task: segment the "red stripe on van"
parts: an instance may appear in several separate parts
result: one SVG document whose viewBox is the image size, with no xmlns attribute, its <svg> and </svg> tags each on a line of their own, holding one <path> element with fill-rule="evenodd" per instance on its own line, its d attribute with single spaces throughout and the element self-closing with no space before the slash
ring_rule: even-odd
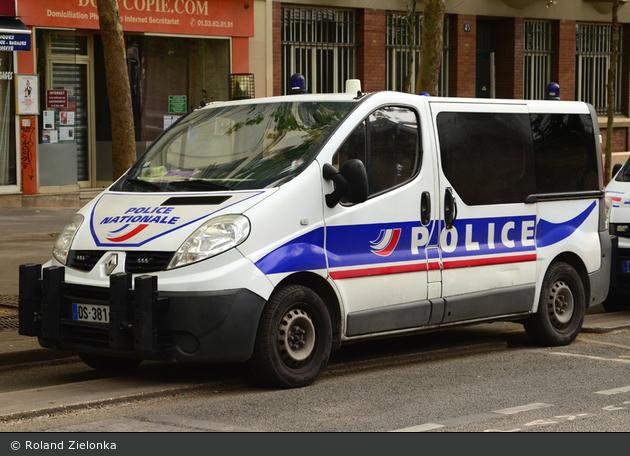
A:
<svg viewBox="0 0 630 456">
<path fill-rule="evenodd" d="M 428 267 L 426 263 L 411 264 L 407 265 L 369 268 L 340 271 L 330 271 L 330 277 L 335 280 L 393 274 L 439 269 L 439 262 L 431 262 Z M 534 254 L 501 257 L 448 261 L 444 262 L 444 269 L 450 269 L 479 266 L 535 261 L 538 255 Z"/>
<path fill-rule="evenodd" d="M 369 268 L 340 271 L 330 271 L 330 277 L 335 280 L 382 275 L 421 271 L 427 270 L 427 263 L 415 263 L 417 264 L 412 264 L 396 266 L 389 266 Z"/>
<path fill-rule="evenodd" d="M 500 264 L 505 264 L 523 262 L 536 261 L 538 255 L 534 254 L 529 254 L 527 255 L 522 255 L 501 257 L 483 258 L 468 259 L 451 261 L 444 261 L 444 269 L 452 269 L 459 268 L 480 266 Z"/>
</svg>

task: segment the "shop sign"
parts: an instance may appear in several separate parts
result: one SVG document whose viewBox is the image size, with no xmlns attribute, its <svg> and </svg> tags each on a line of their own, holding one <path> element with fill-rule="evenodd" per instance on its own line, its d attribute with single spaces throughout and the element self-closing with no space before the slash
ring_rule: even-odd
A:
<svg viewBox="0 0 630 456">
<path fill-rule="evenodd" d="M 31 47 L 31 36 L 27 34 L 2 34 L 0 37 L 0 51 L 30 51 Z"/>
<path fill-rule="evenodd" d="M 124 32 L 146 32 L 214 36 L 254 37 L 253 0 L 118 0 L 118 4 Z M 27 20 L 29 26 L 58 27 L 84 29 L 100 29 L 97 7 L 97 0 L 47 0 L 44 7 L 41 0 L 20 0 L 20 15 Z"/>
<path fill-rule="evenodd" d="M 46 104 L 47 108 L 68 108 L 68 95 L 67 90 L 46 90 Z"/>
</svg>

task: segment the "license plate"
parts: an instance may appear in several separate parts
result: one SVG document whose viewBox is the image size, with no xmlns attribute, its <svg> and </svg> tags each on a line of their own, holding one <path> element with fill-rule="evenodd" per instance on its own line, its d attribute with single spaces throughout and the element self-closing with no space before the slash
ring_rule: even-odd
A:
<svg viewBox="0 0 630 456">
<path fill-rule="evenodd" d="M 109 307 L 107 306 L 96 305 L 76 303 L 72 303 L 72 318 L 76 321 L 81 321 L 101 323 L 109 323 Z"/>
<path fill-rule="evenodd" d="M 630 262 L 628 261 L 623 260 L 622 263 L 622 269 L 624 273 L 626 273 L 630 272 L 629 264 Z"/>
</svg>

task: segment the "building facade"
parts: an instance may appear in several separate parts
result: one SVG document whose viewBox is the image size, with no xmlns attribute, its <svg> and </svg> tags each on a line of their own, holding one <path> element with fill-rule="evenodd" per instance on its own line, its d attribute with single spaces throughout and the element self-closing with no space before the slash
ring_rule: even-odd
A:
<svg viewBox="0 0 630 456">
<path fill-rule="evenodd" d="M 74 204 L 80 189 L 105 187 L 112 183 L 112 146 L 110 110 L 117 108 L 111 105 L 107 93 L 103 45 L 100 33 L 96 0 L 17 0 L 3 17 L 24 25 L 29 35 L 30 47 L 0 54 L 0 73 L 12 76 L 0 82 L 0 95 L 4 110 L 13 109 L 0 123 L 1 158 L 0 206 L 40 205 L 50 201 L 56 204 Z M 249 72 L 249 41 L 254 35 L 253 0 L 119 0 L 126 51 L 126 61 L 131 90 L 137 153 L 141 154 L 172 122 L 203 102 L 230 99 L 230 75 Z"/>
<path fill-rule="evenodd" d="M 127 49 L 127 67 L 131 85 L 137 148 L 139 155 L 176 118 L 202 102 L 230 99 L 230 79 L 236 75 L 252 76 L 251 97 L 288 94 L 290 76 L 297 72 L 304 74 L 309 93 L 344 92 L 346 79 L 361 79 L 363 91 L 394 90 L 415 92 L 420 51 L 423 5 L 403 0 L 296 0 L 289 3 L 261 0 L 118 0 Z M 41 205 L 53 194 L 52 204 L 74 204 L 81 189 L 101 189 L 112 182 L 110 107 L 106 89 L 103 51 L 95 0 L 6 0 L 0 3 L 0 20 L 12 22 L 4 34 L 23 23 L 22 34 L 30 39 L 29 49 L 0 47 L 0 206 Z M 611 0 L 446 0 L 443 58 L 437 96 L 521 99 L 542 99 L 548 82 L 559 83 L 561 99 L 587 101 L 598 110 L 604 142 L 608 102 L 606 89 L 612 39 Z M 624 161 L 630 148 L 630 6 L 623 0 L 619 10 L 619 50 L 615 78 L 613 162 Z M 26 81 L 31 89 L 33 103 L 25 106 Z"/>
</svg>

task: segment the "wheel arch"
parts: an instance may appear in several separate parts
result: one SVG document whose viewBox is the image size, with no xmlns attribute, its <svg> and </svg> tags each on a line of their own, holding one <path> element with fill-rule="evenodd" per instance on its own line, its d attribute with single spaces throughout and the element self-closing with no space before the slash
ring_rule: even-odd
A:
<svg viewBox="0 0 630 456">
<path fill-rule="evenodd" d="M 590 306 L 591 289 L 590 281 L 586 267 L 581 258 L 576 254 L 572 252 L 563 252 L 555 257 L 549 264 L 548 268 L 555 262 L 562 262 L 566 263 L 575 269 L 581 280 L 584 288 L 586 309 Z"/>
<path fill-rule="evenodd" d="M 332 348 L 337 350 L 341 345 L 341 334 L 342 328 L 341 309 L 339 301 L 336 294 L 328 282 L 323 278 L 316 274 L 308 272 L 298 272 L 283 279 L 276 287 L 276 289 L 282 286 L 291 285 L 301 285 L 309 288 L 319 295 L 324 302 L 330 315 L 333 335 Z"/>
</svg>

